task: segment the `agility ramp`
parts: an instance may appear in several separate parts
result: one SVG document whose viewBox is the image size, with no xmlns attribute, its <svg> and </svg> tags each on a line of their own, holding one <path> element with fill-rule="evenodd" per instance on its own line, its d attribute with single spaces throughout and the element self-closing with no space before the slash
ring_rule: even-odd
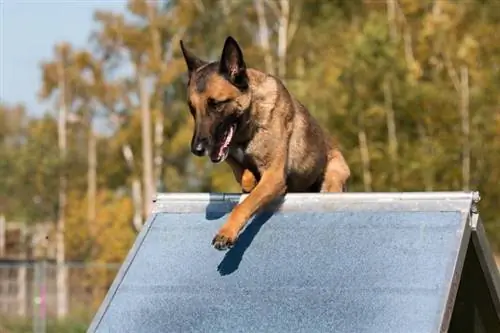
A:
<svg viewBox="0 0 500 333">
<path fill-rule="evenodd" d="M 476 207 L 478 193 L 448 192 L 426 193 L 392 193 L 288 194 L 280 201 L 251 220 L 233 248 L 225 252 L 215 250 L 211 245 L 211 240 L 233 206 L 246 195 L 235 194 L 193 194 L 183 193 L 158 195 L 153 213 L 142 229 L 92 322 L 88 332 L 108 333 L 231 332 L 321 332 L 354 333 L 500 332 L 499 274 L 492 257 Z"/>
</svg>

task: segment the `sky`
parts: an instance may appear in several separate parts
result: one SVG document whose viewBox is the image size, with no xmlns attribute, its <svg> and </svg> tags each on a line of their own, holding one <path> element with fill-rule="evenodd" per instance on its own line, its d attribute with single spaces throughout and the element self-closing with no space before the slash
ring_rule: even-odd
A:
<svg viewBox="0 0 500 333">
<path fill-rule="evenodd" d="M 76 48 L 85 47 L 88 43 L 90 33 L 95 26 L 93 20 L 93 12 L 98 9 L 124 12 L 127 0 L 0 0 L 0 101 L 9 104 L 23 103 L 31 115 L 40 116 L 51 106 L 46 103 L 40 102 L 37 97 L 37 93 L 40 87 L 41 80 L 40 61 L 52 59 L 54 45 L 58 42 L 63 41 L 69 42 Z"/>
</svg>

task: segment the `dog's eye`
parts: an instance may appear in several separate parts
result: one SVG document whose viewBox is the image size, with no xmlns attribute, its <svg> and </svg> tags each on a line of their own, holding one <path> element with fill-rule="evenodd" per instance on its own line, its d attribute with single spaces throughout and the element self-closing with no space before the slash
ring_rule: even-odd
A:
<svg viewBox="0 0 500 333">
<path fill-rule="evenodd" d="M 218 109 L 230 101 L 229 99 L 223 100 L 216 100 L 212 98 L 209 98 L 208 101 L 208 106 L 213 109 Z"/>
</svg>

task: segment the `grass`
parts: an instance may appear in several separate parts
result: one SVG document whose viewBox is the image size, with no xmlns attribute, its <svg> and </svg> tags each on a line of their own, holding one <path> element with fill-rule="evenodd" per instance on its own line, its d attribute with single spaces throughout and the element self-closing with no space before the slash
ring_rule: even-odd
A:
<svg viewBox="0 0 500 333">
<path fill-rule="evenodd" d="M 47 324 L 46 333 L 85 333 L 88 327 L 89 323 L 88 319 L 76 318 L 69 318 L 60 321 L 53 319 L 48 319 Z M 16 318 L 7 318 L 3 317 L 5 318 L 0 318 L 0 333 L 33 333 L 33 323 L 31 318 L 24 319 Z"/>
</svg>

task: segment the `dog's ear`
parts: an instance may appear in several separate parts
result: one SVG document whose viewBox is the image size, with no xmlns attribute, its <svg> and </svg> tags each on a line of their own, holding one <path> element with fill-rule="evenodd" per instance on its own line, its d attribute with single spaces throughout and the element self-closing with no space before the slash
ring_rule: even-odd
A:
<svg viewBox="0 0 500 333">
<path fill-rule="evenodd" d="M 221 57 L 219 63 L 219 73 L 224 76 L 237 87 L 245 89 L 248 85 L 248 80 L 246 72 L 246 65 L 244 61 L 243 54 L 236 40 L 232 37 L 228 36 L 225 41 Z"/>
<path fill-rule="evenodd" d="M 207 62 L 202 60 L 197 57 L 190 51 L 185 47 L 183 42 L 184 41 L 180 40 L 180 46 L 188 69 L 188 75 L 191 76 L 192 72 L 193 72 L 198 68 L 206 64 Z"/>
</svg>

